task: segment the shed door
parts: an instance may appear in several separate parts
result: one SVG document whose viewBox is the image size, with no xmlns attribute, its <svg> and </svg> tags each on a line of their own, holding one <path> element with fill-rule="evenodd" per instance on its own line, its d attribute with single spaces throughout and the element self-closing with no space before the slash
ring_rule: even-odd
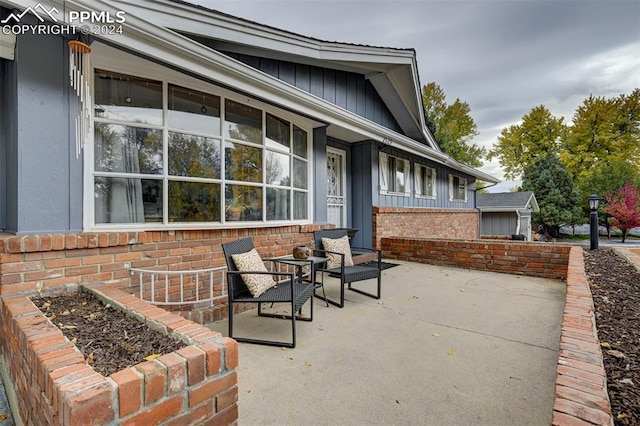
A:
<svg viewBox="0 0 640 426">
<path fill-rule="evenodd" d="M 346 155 L 344 151 L 333 148 L 327 148 L 327 214 L 328 222 L 333 224 L 337 227 L 346 227 L 346 188 L 345 183 L 346 163 L 345 159 Z"/>
</svg>

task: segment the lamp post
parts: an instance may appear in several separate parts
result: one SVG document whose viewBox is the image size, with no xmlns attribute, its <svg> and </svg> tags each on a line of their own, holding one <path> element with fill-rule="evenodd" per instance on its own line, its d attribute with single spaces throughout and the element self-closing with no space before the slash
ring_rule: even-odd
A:
<svg viewBox="0 0 640 426">
<path fill-rule="evenodd" d="M 600 197 L 594 193 L 589 197 L 590 219 L 590 249 L 593 250 L 598 249 L 598 241 L 599 243 L 598 234 L 598 217 L 597 210 L 599 205 Z"/>
</svg>

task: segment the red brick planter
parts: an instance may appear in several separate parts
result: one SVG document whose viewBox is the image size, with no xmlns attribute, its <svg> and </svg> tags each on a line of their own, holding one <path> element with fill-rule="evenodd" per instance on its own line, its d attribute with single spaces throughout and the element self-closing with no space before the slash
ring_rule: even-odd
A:
<svg viewBox="0 0 640 426">
<path fill-rule="evenodd" d="M 234 424 L 237 420 L 237 375 L 238 355 L 236 342 L 204 327 L 142 301 L 120 290 L 96 284 L 88 289 L 105 302 L 140 319 L 153 328 L 178 338 L 190 346 L 104 377 L 87 364 L 79 350 L 56 328 L 24 294 L 0 297 L 0 331 L 3 335 L 1 352 L 6 370 L 5 380 L 11 379 L 18 413 L 25 424 L 80 425 L 116 424 L 129 425 L 185 425 L 198 423 L 206 419 L 209 424 Z M 59 287 L 46 295 L 51 296 L 80 290 L 78 285 Z"/>
</svg>

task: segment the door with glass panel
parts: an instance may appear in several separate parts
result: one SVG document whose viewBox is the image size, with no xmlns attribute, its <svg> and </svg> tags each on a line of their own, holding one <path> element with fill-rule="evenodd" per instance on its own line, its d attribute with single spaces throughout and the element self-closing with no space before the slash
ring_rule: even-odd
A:
<svg viewBox="0 0 640 426">
<path fill-rule="evenodd" d="M 327 214 L 328 222 L 333 224 L 337 227 L 346 227 L 346 211 L 347 207 L 346 202 L 346 156 L 344 151 L 333 148 L 327 148 Z"/>
</svg>

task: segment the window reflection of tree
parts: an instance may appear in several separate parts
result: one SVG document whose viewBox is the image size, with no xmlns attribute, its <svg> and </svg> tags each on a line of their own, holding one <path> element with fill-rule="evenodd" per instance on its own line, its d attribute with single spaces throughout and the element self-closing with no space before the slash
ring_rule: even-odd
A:
<svg viewBox="0 0 640 426">
<path fill-rule="evenodd" d="M 169 174 L 179 176 L 202 177 L 220 179 L 221 159 L 219 145 L 218 141 L 214 139 L 172 132 L 169 134 L 168 161 L 168 166 Z"/>
<path fill-rule="evenodd" d="M 159 130 L 103 123 L 95 123 L 95 141 L 96 147 L 95 160 L 95 167 L 97 171 L 139 174 L 152 174 L 157 175 L 162 173 L 162 138 Z M 143 184 L 141 179 L 116 176 L 106 179 L 95 179 L 96 202 L 96 216 L 101 221 L 109 223 L 137 223 L 144 222 L 147 216 L 158 217 L 157 210 L 158 189 L 152 180 Z M 147 194 L 152 188 L 155 195 Z M 154 210 L 147 213 L 149 209 Z"/>
<path fill-rule="evenodd" d="M 169 221 L 192 222 L 205 222 L 220 221 L 221 214 L 220 197 L 220 185 L 196 182 L 169 181 Z"/>
<path fill-rule="evenodd" d="M 283 162 L 288 163 L 288 158 L 284 157 L 283 155 L 271 152 L 267 152 L 265 162 L 266 183 L 289 187 L 290 183 L 289 171 L 283 169 Z M 282 161 L 282 160 L 286 158 L 286 160 Z"/>
<path fill-rule="evenodd" d="M 225 175 L 226 179 L 239 181 L 258 182 L 262 182 L 262 149 L 236 143 L 227 142 L 225 153 L 226 170 Z"/>
</svg>

